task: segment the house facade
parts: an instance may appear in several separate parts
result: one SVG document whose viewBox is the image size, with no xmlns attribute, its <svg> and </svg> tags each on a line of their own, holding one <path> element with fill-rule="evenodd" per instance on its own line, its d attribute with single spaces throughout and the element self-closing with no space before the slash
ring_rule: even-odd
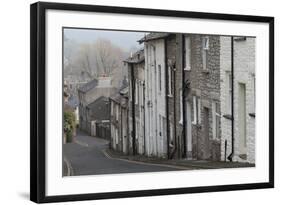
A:
<svg viewBox="0 0 281 205">
<path fill-rule="evenodd" d="M 128 97 L 128 85 L 120 90 L 120 92 L 114 95 L 109 98 L 110 102 L 110 130 L 111 132 L 110 147 L 114 150 L 121 152 L 125 154 L 129 154 L 130 147 L 129 130 L 129 124 Z"/>
<path fill-rule="evenodd" d="M 126 152 L 121 147 L 115 148 L 125 153 L 172 159 L 179 159 L 184 158 L 188 160 L 234 161 L 254 163 L 255 159 L 255 100 L 255 52 L 255 38 L 235 37 L 213 35 L 191 34 L 151 33 L 140 39 L 139 43 L 143 44 L 144 48 L 131 55 L 125 62 L 128 67 L 129 86 L 128 91 L 128 138 L 126 146 Z M 124 137 L 119 137 L 115 143 L 116 147 L 122 141 Z"/>
<path fill-rule="evenodd" d="M 145 138 L 145 103 L 145 64 L 144 51 L 145 50 L 141 49 L 136 52 L 132 54 L 130 58 L 129 58 L 124 61 L 128 68 L 129 90 L 129 125 L 130 149 L 130 153 L 137 154 L 144 154 L 146 149 Z"/>
<path fill-rule="evenodd" d="M 183 74 L 183 87 L 182 105 L 183 119 L 183 136 L 184 156 L 189 159 L 202 160 L 212 160 L 216 161 L 220 160 L 221 150 L 220 152 L 221 133 L 220 125 L 221 127 L 220 113 L 220 40 L 218 36 L 214 36 L 191 34 L 178 35 L 178 44 L 181 55 L 177 55 L 178 66 L 182 68 Z"/>
<path fill-rule="evenodd" d="M 90 134 L 92 133 L 92 123 L 93 125 L 92 119 L 88 116 L 90 116 L 91 111 L 88 105 L 89 105 L 94 102 L 99 98 L 103 96 L 104 97 L 109 98 L 114 92 L 115 94 L 117 89 L 112 86 L 111 83 L 111 78 L 109 77 L 100 77 L 97 79 L 95 79 L 87 83 L 78 89 L 79 107 L 79 125 L 80 129 Z"/>
<path fill-rule="evenodd" d="M 221 52 L 220 56 L 221 66 L 221 101 L 222 125 L 221 129 L 222 133 L 221 156 L 221 160 L 227 160 L 243 162 L 255 163 L 255 38 L 249 37 L 224 37 L 220 37 L 221 45 Z M 232 82 L 232 75 L 233 77 L 233 85 Z"/>
<path fill-rule="evenodd" d="M 144 94 L 145 100 L 144 107 L 145 105 L 145 154 L 149 156 L 161 157 L 162 158 L 167 157 L 167 128 L 166 130 L 167 123 L 166 100 L 166 88 L 165 69 L 166 65 L 165 52 L 165 38 L 169 34 L 161 33 L 151 33 L 140 40 L 140 43 L 144 43 L 145 68 L 144 72 L 145 80 L 145 90 Z"/>
</svg>

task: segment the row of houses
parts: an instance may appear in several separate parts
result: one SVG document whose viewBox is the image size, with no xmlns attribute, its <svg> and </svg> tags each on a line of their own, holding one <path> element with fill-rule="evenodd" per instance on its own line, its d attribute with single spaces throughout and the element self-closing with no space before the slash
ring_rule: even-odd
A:
<svg viewBox="0 0 281 205">
<path fill-rule="evenodd" d="M 125 62 L 128 68 L 128 87 L 121 90 L 114 97 L 110 97 L 110 110 L 111 148 L 126 154 L 137 154 L 162 158 L 175 159 L 183 158 L 192 160 L 237 161 L 255 163 L 255 37 L 238 37 L 211 35 L 159 33 L 150 33 L 138 41 L 144 48 L 131 55 Z"/>
<path fill-rule="evenodd" d="M 100 77 L 92 80 L 82 86 L 78 88 L 79 108 L 79 129 L 87 133 L 92 136 L 98 136 L 104 138 L 110 138 L 110 106 L 109 97 L 116 93 L 117 89 L 112 85 L 112 81 L 111 77 L 105 76 Z"/>
</svg>

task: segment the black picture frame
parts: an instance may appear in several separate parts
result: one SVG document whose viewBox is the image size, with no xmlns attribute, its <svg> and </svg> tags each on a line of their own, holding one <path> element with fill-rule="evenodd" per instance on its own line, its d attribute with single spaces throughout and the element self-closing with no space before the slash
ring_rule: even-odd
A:
<svg viewBox="0 0 281 205">
<path fill-rule="evenodd" d="M 30 200 L 38 203 L 70 201 L 85 200 L 91 200 L 117 198 L 162 195 L 210 192 L 253 189 L 270 188 L 274 188 L 274 17 L 238 15 L 180 11 L 162 10 L 138 8 L 116 7 L 91 5 L 56 3 L 39 2 L 31 5 L 30 10 L 30 103 L 30 188 Z M 46 196 L 46 164 L 46 152 L 46 129 L 45 125 L 46 107 L 46 95 L 45 91 L 46 87 L 45 75 L 46 71 L 45 65 L 46 61 L 45 57 L 46 17 L 46 9 L 59 10 L 110 13 L 114 13 L 157 16 L 202 19 L 227 20 L 268 23 L 269 27 L 269 111 L 269 181 L 261 183 L 254 183 L 234 185 L 207 186 L 201 187 L 179 188 L 133 191 L 99 193 L 81 194 L 52 196 Z"/>
</svg>

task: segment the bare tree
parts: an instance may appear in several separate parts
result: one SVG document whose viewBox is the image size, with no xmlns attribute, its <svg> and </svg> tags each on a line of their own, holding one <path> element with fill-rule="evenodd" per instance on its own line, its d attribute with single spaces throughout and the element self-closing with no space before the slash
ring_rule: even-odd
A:
<svg viewBox="0 0 281 205">
<path fill-rule="evenodd" d="M 111 41 L 103 39 L 98 39 L 93 45 L 93 46 L 95 57 L 96 62 L 95 63 L 99 74 L 103 74 L 109 76 L 112 72 L 114 70 L 121 67 L 124 54 L 124 52 L 118 47 L 112 44 Z"/>
</svg>

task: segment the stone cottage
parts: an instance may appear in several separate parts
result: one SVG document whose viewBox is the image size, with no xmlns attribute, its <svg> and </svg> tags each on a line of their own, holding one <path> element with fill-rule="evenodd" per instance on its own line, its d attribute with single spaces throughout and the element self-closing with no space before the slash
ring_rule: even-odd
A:
<svg viewBox="0 0 281 205">
<path fill-rule="evenodd" d="M 112 86 L 110 77 L 106 77 L 102 76 L 97 79 L 95 79 L 87 83 L 78 89 L 79 107 L 79 126 L 81 130 L 85 131 L 90 134 L 91 134 L 91 129 L 92 122 L 88 119 L 87 118 L 87 106 L 92 103 L 97 99 L 102 96 L 106 97 L 107 98 L 113 94 L 114 93 L 116 93 L 116 88 Z"/>
<path fill-rule="evenodd" d="M 110 107 L 109 98 L 104 96 L 101 96 L 93 102 L 88 104 L 86 107 L 86 121 L 89 125 L 87 129 L 87 132 L 92 136 L 109 139 L 110 137 Z"/>
<path fill-rule="evenodd" d="M 188 34 L 179 35 L 178 44 L 181 55 L 176 56 L 179 68 L 181 66 L 183 70 L 183 108 L 183 125 L 184 123 L 183 134 L 184 144 L 186 155 L 189 159 L 204 160 L 220 160 L 221 127 L 220 118 L 220 36 Z"/>
<path fill-rule="evenodd" d="M 220 57 L 221 70 L 220 74 L 221 80 L 221 118 L 222 124 L 221 129 L 222 133 L 221 154 L 221 160 L 227 160 L 243 162 L 255 163 L 255 38 L 251 37 L 235 37 L 221 36 L 220 39 L 221 48 Z"/>
</svg>

